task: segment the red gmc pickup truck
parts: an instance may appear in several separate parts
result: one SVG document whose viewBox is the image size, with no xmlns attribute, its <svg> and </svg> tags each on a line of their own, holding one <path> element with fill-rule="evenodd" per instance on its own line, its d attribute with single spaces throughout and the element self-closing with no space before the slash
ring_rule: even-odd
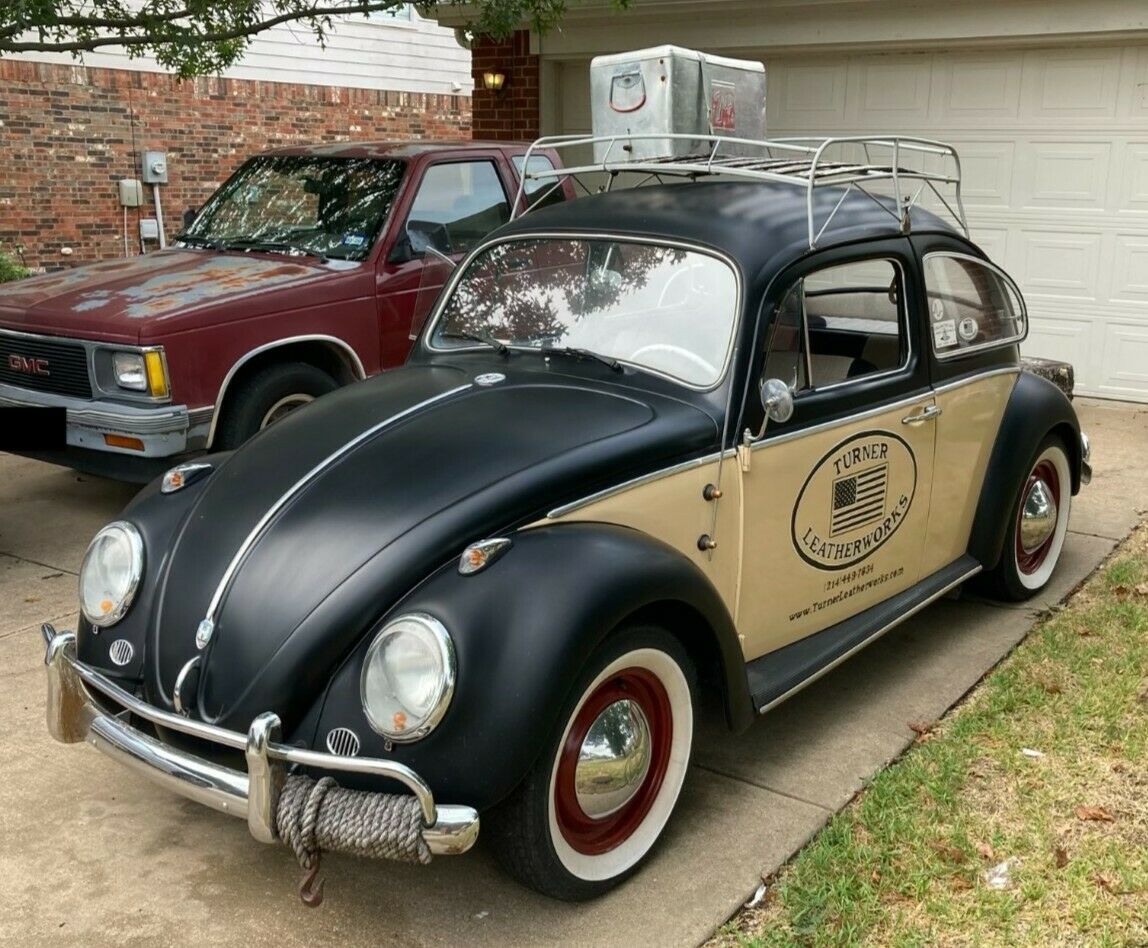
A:
<svg viewBox="0 0 1148 948">
<path fill-rule="evenodd" d="M 168 249 L 18 281 L 0 287 L 0 406 L 64 406 L 67 450 L 38 456 L 93 473 L 144 482 L 189 453 L 232 448 L 291 410 L 332 389 L 403 363 L 415 332 L 449 270 L 442 257 L 458 261 L 485 234 L 508 220 L 527 146 L 471 143 L 352 143 L 278 149 L 250 158 L 220 187 Z M 544 184 L 525 198 L 550 201 L 574 196 L 568 184 L 555 191 Z M 532 158 L 557 166 L 556 155 Z"/>
</svg>

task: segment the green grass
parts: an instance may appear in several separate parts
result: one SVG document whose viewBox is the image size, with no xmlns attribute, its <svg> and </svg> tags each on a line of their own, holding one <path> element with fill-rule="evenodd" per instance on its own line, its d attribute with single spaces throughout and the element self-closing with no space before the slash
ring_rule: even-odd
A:
<svg viewBox="0 0 1148 948">
<path fill-rule="evenodd" d="M 1001 665 L 927 736 L 871 782 L 852 804 L 834 818 L 770 883 L 763 904 L 736 917 L 715 936 L 714 944 L 763 946 L 920 945 L 1148 945 L 1148 530 L 1139 529 L 1064 608 L 1053 611 Z M 1008 886 L 995 890 L 984 880 L 987 869 L 1011 859 Z M 1021 748 L 1038 749 L 1044 756 L 1026 757 Z"/>
</svg>

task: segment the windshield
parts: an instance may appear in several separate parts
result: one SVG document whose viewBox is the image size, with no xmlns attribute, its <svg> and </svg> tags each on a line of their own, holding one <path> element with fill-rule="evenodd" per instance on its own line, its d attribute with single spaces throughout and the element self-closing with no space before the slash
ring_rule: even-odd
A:
<svg viewBox="0 0 1148 948">
<path fill-rule="evenodd" d="M 364 260 L 381 231 L 401 182 L 405 163 L 395 160 L 309 156 L 261 155 L 248 160 L 224 186 L 212 196 L 191 225 L 179 237 L 190 245 L 218 246 L 222 249 L 265 249 L 307 253 L 338 259 Z"/>
<path fill-rule="evenodd" d="M 736 320 L 737 280 L 733 269 L 722 260 L 702 252 L 638 241 L 547 238 L 506 241 L 488 248 L 472 260 L 443 307 L 430 342 L 434 348 L 471 347 L 476 339 L 495 341 L 513 349 L 578 350 L 657 372 L 698 388 L 710 387 L 722 377 Z"/>
</svg>

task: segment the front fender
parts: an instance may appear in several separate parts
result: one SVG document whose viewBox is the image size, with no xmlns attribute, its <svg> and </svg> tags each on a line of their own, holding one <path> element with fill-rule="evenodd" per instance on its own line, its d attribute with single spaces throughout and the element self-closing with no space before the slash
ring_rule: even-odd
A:
<svg viewBox="0 0 1148 948">
<path fill-rule="evenodd" d="M 715 589 L 696 566 L 671 547 L 640 532 L 607 524 L 577 523 L 546 526 L 517 533 L 512 548 L 480 574 L 460 576 L 454 562 L 442 568 L 390 611 L 387 618 L 414 611 L 432 614 L 449 629 L 455 645 L 458 670 L 455 694 L 445 717 L 434 732 L 416 743 L 387 748 L 385 740 L 370 729 L 360 703 L 359 677 L 371 635 L 364 640 L 334 676 L 316 725 L 315 744 L 321 746 L 330 728 L 351 727 L 362 739 L 361 754 L 401 760 L 426 779 L 439 799 L 484 810 L 502 800 L 524 778 L 549 739 L 592 653 L 617 626 L 642 608 L 661 605 L 701 619 L 677 631 L 688 649 L 716 649 L 724 681 L 728 716 L 732 725 L 743 728 L 754 718 L 740 646 L 732 620 Z"/>
<path fill-rule="evenodd" d="M 1028 465 L 1044 438 L 1051 433 L 1058 433 L 1064 438 L 1072 471 L 1072 493 L 1076 495 L 1081 485 L 1082 453 L 1079 422 L 1072 404 L 1060 389 L 1051 382 L 1027 372 L 1021 372 L 1010 396 L 999 428 L 987 468 L 969 542 L 969 552 L 987 570 L 994 568 L 1001 556 L 1012 510 L 1019 489 L 1028 473 Z"/>
</svg>

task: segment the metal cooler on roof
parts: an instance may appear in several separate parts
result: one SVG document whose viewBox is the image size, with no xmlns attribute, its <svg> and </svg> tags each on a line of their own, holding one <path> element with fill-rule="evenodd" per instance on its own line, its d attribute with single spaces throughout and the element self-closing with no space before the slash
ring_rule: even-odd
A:
<svg viewBox="0 0 1148 948">
<path fill-rule="evenodd" d="M 662 133 L 716 135 L 759 140 L 765 138 L 765 71 L 762 63 L 709 55 L 698 51 L 669 45 L 593 58 L 590 69 L 593 136 L 624 136 Z M 627 146 L 626 157 L 641 159 L 695 154 L 703 143 L 686 139 L 642 139 L 617 143 L 610 155 L 611 159 L 622 159 L 621 146 Z M 595 143 L 595 160 L 605 160 L 610 143 Z"/>
</svg>

